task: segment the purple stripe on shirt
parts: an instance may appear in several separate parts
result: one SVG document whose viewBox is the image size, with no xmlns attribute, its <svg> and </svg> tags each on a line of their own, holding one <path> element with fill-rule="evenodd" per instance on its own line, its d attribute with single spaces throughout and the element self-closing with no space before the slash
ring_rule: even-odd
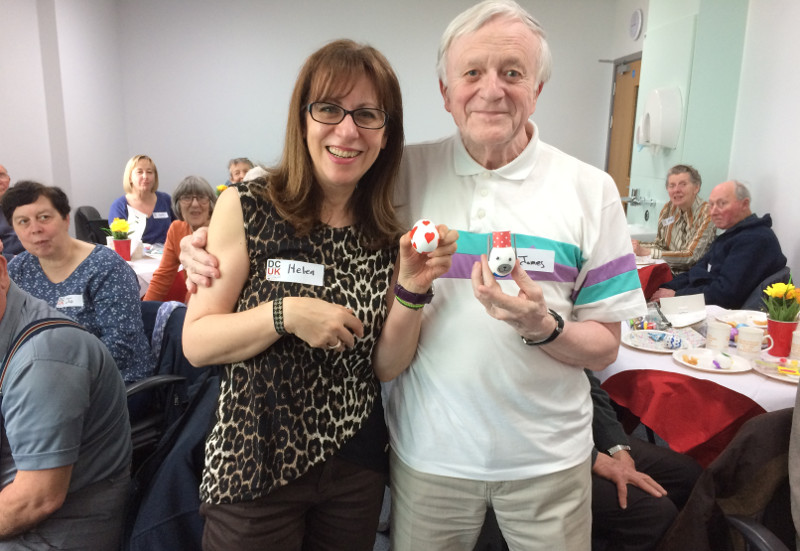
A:
<svg viewBox="0 0 800 551">
<path fill-rule="evenodd" d="M 621 274 L 632 271 L 636 271 L 635 256 L 631 253 L 615 259 L 588 272 L 583 287 L 589 287 L 596 284 L 601 283 Z"/>
<path fill-rule="evenodd" d="M 526 271 L 533 281 L 539 281 L 566 282 L 573 283 L 576 279 L 579 272 L 576 268 L 559 264 L 555 264 L 553 273 L 537 271 Z M 445 278 L 470 279 L 472 267 L 475 262 L 480 261 L 480 255 L 476 255 L 457 253 L 453 257 L 451 268 L 448 272 L 441 277 Z M 512 279 L 510 275 L 498 279 Z"/>
</svg>

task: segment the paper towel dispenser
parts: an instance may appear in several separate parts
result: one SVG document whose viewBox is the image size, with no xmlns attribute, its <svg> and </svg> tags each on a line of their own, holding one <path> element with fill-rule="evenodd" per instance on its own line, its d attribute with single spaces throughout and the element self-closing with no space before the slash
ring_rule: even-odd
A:
<svg viewBox="0 0 800 551">
<path fill-rule="evenodd" d="M 676 88 L 659 88 L 651 91 L 646 100 L 644 111 L 640 119 L 636 132 L 636 140 L 639 145 L 646 146 L 659 146 L 673 149 L 677 147 L 682 117 L 682 100 L 680 90 Z"/>
</svg>

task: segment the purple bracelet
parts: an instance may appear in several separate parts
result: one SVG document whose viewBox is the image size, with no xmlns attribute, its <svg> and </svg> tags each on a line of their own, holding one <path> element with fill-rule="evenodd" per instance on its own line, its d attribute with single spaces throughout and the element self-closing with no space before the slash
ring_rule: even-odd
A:
<svg viewBox="0 0 800 551">
<path fill-rule="evenodd" d="M 408 291 L 397 282 L 394 287 L 394 291 L 395 297 L 399 299 L 401 303 L 419 307 L 421 307 L 431 302 L 434 295 L 432 287 L 430 291 L 424 294 L 419 294 Z"/>
</svg>

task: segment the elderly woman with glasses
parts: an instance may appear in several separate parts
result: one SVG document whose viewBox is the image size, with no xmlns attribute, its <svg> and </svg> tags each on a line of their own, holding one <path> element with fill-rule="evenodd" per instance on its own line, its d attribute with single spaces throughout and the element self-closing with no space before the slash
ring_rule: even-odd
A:
<svg viewBox="0 0 800 551">
<path fill-rule="evenodd" d="M 208 251 L 219 259 L 220 281 L 199 290 L 188 306 L 182 340 L 186 357 L 195 365 L 223 364 L 216 420 L 207 439 L 201 511 L 205 519 L 203 547 L 206 551 L 234 549 L 334 550 L 369 551 L 373 546 L 388 469 L 388 437 L 383 415 L 379 380 L 389 380 L 406 367 L 415 353 L 423 306 L 431 299 L 432 280 L 449 270 L 457 233 L 440 224 L 438 249 L 418 255 L 396 219 L 392 199 L 403 146 L 402 108 L 399 83 L 387 60 L 376 49 L 343 39 L 325 46 L 307 58 L 292 93 L 283 157 L 263 178 L 234 185 L 221 194 L 208 229 Z"/>
<path fill-rule="evenodd" d="M 143 300 L 154 301 L 162 301 L 166 299 L 178 276 L 181 283 L 179 287 L 185 291 L 185 275 L 179 271 L 180 265 L 179 255 L 181 239 L 197 229 L 208 225 L 216 202 L 216 196 L 214 191 L 206 180 L 198 176 L 188 176 L 181 182 L 173 193 L 172 204 L 173 210 L 178 219 L 172 223 L 168 231 L 161 260 L 158 268 L 154 273 Z M 184 302 L 188 301 L 188 293 Z"/>
</svg>

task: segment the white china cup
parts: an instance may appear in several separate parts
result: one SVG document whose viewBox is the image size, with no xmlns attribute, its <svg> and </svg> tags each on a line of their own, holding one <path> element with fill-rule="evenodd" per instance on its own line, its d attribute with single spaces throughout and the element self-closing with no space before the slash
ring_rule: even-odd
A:
<svg viewBox="0 0 800 551">
<path fill-rule="evenodd" d="M 705 348 L 720 351 L 727 351 L 730 341 L 731 326 L 725 323 L 714 321 L 708 321 L 707 326 Z"/>
<path fill-rule="evenodd" d="M 792 335 L 792 341 L 790 354 L 790 358 L 795 359 L 800 359 L 800 330 L 795 330 Z"/>
<path fill-rule="evenodd" d="M 764 335 L 763 331 L 757 327 L 740 327 L 738 331 L 737 346 L 737 354 L 748 359 L 754 359 L 760 357 Z"/>
</svg>

